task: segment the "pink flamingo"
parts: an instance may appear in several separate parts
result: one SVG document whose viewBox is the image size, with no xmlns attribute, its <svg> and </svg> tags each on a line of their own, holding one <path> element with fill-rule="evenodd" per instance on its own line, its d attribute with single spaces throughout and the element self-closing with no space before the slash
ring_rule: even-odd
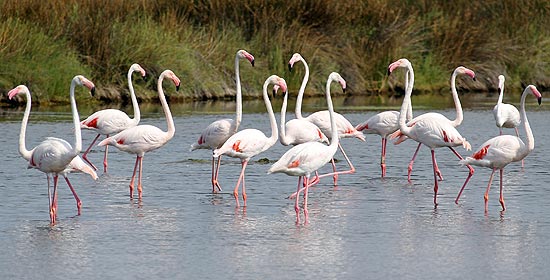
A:
<svg viewBox="0 0 550 280">
<path fill-rule="evenodd" d="M 450 122 L 438 117 L 425 117 L 420 119 L 409 127 L 405 122 L 407 108 L 412 106 L 410 97 L 412 92 L 412 84 L 414 81 L 414 73 L 410 61 L 404 58 L 396 61 L 389 65 L 388 72 L 390 73 L 398 67 L 403 67 L 409 70 L 411 85 L 407 88 L 403 102 L 401 107 L 399 120 L 400 130 L 404 135 L 416 141 L 425 145 L 431 149 L 434 177 L 434 203 L 437 207 L 437 197 L 438 187 L 437 172 L 438 168 L 435 156 L 435 148 L 448 147 L 460 159 L 464 159 L 455 150 L 453 147 L 462 146 L 468 150 L 471 149 L 470 143 L 465 140 Z M 464 184 L 465 185 L 474 173 L 474 169 L 468 164 L 469 174 Z"/>
<path fill-rule="evenodd" d="M 138 190 L 138 198 L 142 199 L 142 161 L 145 153 L 159 148 L 165 145 L 174 136 L 175 130 L 174 122 L 162 88 L 162 84 L 165 77 L 169 78 L 175 85 L 178 91 L 180 84 L 180 79 L 170 70 L 165 70 L 160 75 L 158 79 L 157 86 L 159 97 L 167 122 L 167 130 L 166 132 L 152 125 L 138 125 L 122 131 L 101 141 L 98 146 L 112 145 L 120 150 L 136 155 L 136 159 L 132 177 L 129 185 L 130 193 L 130 198 L 133 198 L 134 183 L 136 172 L 139 165 Z"/>
<path fill-rule="evenodd" d="M 254 57 L 245 50 L 240 50 L 236 52 L 235 63 L 236 96 L 236 115 L 235 120 L 231 119 L 223 119 L 213 122 L 204 129 L 196 143 L 192 144 L 191 151 L 198 149 L 207 149 L 214 150 L 221 147 L 222 144 L 226 142 L 229 137 L 237 132 L 242 119 L 242 98 L 240 77 L 239 70 L 239 63 L 240 59 L 247 59 L 254 67 Z M 216 163 L 215 157 L 212 157 L 212 171 L 211 175 L 212 191 L 214 193 L 222 190 L 218 180 L 219 168 L 221 160 L 221 156 L 219 156 Z"/>
<path fill-rule="evenodd" d="M 262 131 L 255 129 L 246 129 L 233 134 L 220 148 L 215 149 L 213 153 L 214 157 L 218 157 L 223 154 L 236 158 L 240 158 L 242 167 L 239 178 L 233 192 L 233 195 L 236 201 L 236 206 L 239 207 L 238 189 L 242 181 L 242 190 L 243 206 L 246 207 L 246 202 L 247 198 L 245 186 L 245 171 L 250 158 L 257 155 L 273 146 L 278 141 L 278 132 L 276 120 L 274 114 L 270 100 L 268 96 L 267 89 L 270 84 L 278 85 L 283 91 L 287 92 L 287 86 L 285 80 L 273 74 L 272 76 L 268 77 L 263 86 L 263 97 L 269 117 L 272 132 L 270 137 L 267 137 Z"/>
<path fill-rule="evenodd" d="M 329 76 L 326 87 L 326 96 L 331 126 L 331 139 L 335 139 L 328 146 L 318 142 L 309 142 L 297 145 L 289 150 L 275 163 L 271 167 L 267 173 L 284 173 L 291 176 L 299 176 L 297 190 L 295 199 L 296 222 L 300 223 L 298 201 L 300 192 L 304 190 L 304 198 L 303 202 L 305 221 L 308 224 L 308 212 L 307 208 L 308 188 L 318 182 L 318 180 L 309 181 L 311 174 L 316 171 L 330 161 L 333 157 L 337 150 L 339 143 L 338 131 L 336 125 L 335 115 L 330 94 L 330 86 L 332 81 L 338 81 L 344 89 L 347 86 L 345 80 L 337 73 L 333 72 Z M 302 178 L 304 187 L 300 187 Z"/>
<path fill-rule="evenodd" d="M 93 146 L 101 135 L 106 135 L 106 138 L 123 130 L 138 125 L 140 120 L 140 111 L 137 99 L 135 95 L 134 88 L 132 82 L 132 76 L 133 72 L 140 72 L 143 78 L 146 74 L 144 69 L 138 64 L 132 64 L 127 75 L 130 94 L 134 112 L 134 117 L 132 120 L 125 112 L 115 109 L 107 109 L 98 111 L 94 113 L 80 123 L 81 129 L 88 129 L 97 132 L 97 135 L 81 157 L 96 170 L 98 169 L 89 160 L 87 156 Z M 105 146 L 104 158 L 103 162 L 104 168 L 104 172 L 107 172 L 107 166 L 108 146 Z"/>
<path fill-rule="evenodd" d="M 305 118 L 302 117 L 301 112 L 301 105 L 303 97 L 303 89 L 298 94 L 296 106 L 296 119 L 304 119 L 314 124 L 329 138 L 331 134 L 330 121 L 330 116 L 328 110 L 320 111 L 314 113 Z M 342 115 L 335 112 L 334 116 L 338 131 L 339 138 L 347 138 L 354 137 L 359 139 L 365 142 L 365 138 L 362 132 L 357 131 L 353 125 Z M 350 168 L 349 170 L 343 171 L 336 171 L 334 160 L 332 159 L 333 173 L 319 175 L 318 178 L 320 178 L 332 175 L 336 186 L 339 173 L 340 174 L 352 174 L 355 172 L 355 168 L 349 159 L 340 143 L 338 145 L 340 150 L 344 156 Z M 309 74 L 309 69 L 304 59 L 300 56 L 295 54 L 289 63 L 289 69 L 291 69 L 296 61 L 302 61 L 306 68 L 306 74 Z M 307 83 L 307 79 L 303 79 L 302 86 L 305 90 L 305 84 Z"/>
<path fill-rule="evenodd" d="M 462 123 L 463 119 L 463 113 L 459 97 L 457 92 L 456 85 L 456 78 L 458 74 L 464 74 L 469 76 L 475 80 L 475 73 L 471 70 L 462 66 L 458 66 L 453 72 L 451 79 L 451 90 L 455 106 L 456 112 L 456 116 L 455 120 L 450 120 L 445 116 L 439 113 L 432 112 L 426 113 L 416 117 L 408 122 L 407 125 L 410 126 L 414 125 L 415 123 L 424 118 L 435 118 L 439 119 L 444 122 L 447 122 L 451 125 L 456 128 Z M 408 166 L 408 181 L 411 182 L 411 176 L 414 162 L 420 148 L 422 144 L 419 143 Z M 400 138 L 394 142 L 395 145 L 399 144 L 408 138 L 400 132 L 402 131 L 397 131 L 391 135 L 390 139 L 398 137 Z M 436 173 L 440 180 L 443 180 L 440 170 L 437 167 Z"/>
<path fill-rule="evenodd" d="M 74 148 L 66 141 L 62 139 L 53 137 L 48 137 L 36 147 L 31 150 L 27 150 L 26 145 L 26 130 L 31 108 L 31 95 L 29 89 L 21 84 L 7 93 L 10 100 L 16 95 L 22 93 L 26 95 L 27 102 L 22 122 L 19 139 L 19 152 L 23 158 L 29 162 L 28 167 L 37 169 L 47 174 L 49 206 L 50 223 L 55 225 L 57 210 L 57 183 L 59 174 L 63 176 L 73 195 L 77 204 L 78 215 L 80 215 L 81 209 L 81 202 L 77 194 L 67 176 L 69 172 L 75 169 L 88 173 L 96 180 L 97 176 L 91 168 L 82 166 L 83 162 L 78 155 L 82 148 L 81 133 L 77 108 L 74 94 L 74 90 L 76 85 L 84 86 L 90 89 L 93 94 L 95 87 L 93 83 L 81 75 L 77 75 L 72 80 L 70 90 L 70 100 L 75 132 L 75 139 Z M 50 191 L 50 176 L 53 176 L 54 185 L 52 195 Z"/>
<path fill-rule="evenodd" d="M 503 97 L 505 77 L 503 75 L 499 75 L 498 78 L 499 82 L 498 86 L 499 92 L 499 97 L 497 103 L 493 109 L 493 113 L 496 123 L 496 125 L 499 129 L 499 135 L 502 135 L 502 128 L 515 128 L 516 136 L 519 137 L 519 133 L 518 128 L 521 122 L 520 113 L 516 107 L 511 104 L 503 103 Z M 521 162 L 523 169 L 524 165 L 524 159 Z"/>
<path fill-rule="evenodd" d="M 528 85 L 525 89 L 521 97 L 520 107 L 521 109 L 521 118 L 527 137 L 525 144 L 520 137 L 509 135 L 500 135 L 492 138 L 483 143 L 477 151 L 472 156 L 460 161 L 461 164 L 474 165 L 491 168 L 492 170 L 484 196 L 485 206 L 485 211 L 488 212 L 488 195 L 492 182 L 494 174 L 497 169 L 500 171 L 500 194 L 499 201 L 504 212 L 505 206 L 503 194 L 503 170 L 509 163 L 523 160 L 534 148 L 534 137 L 525 112 L 525 100 L 527 95 L 532 94 L 536 97 L 540 106 L 542 97 L 540 93 L 534 85 Z M 455 201 L 457 203 L 465 187 L 465 184 L 461 189 Z"/>
</svg>

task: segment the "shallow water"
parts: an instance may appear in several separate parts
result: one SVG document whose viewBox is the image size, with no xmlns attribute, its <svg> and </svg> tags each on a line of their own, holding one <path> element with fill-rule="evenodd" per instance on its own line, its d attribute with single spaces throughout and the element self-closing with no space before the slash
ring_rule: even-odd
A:
<svg viewBox="0 0 550 280">
<path fill-rule="evenodd" d="M 484 212 L 483 195 L 491 171 L 479 167 L 457 206 L 453 201 L 467 174 L 467 169 L 459 166 L 455 157 L 448 149 L 437 150 L 436 155 L 445 180 L 440 182 L 439 207 L 433 207 L 433 177 L 429 149 L 422 148 L 415 165 L 412 185 L 406 181 L 407 165 L 416 145 L 412 140 L 398 146 L 388 145 L 387 178 L 381 180 L 379 167 L 380 137 L 367 134 L 367 143 L 345 138 L 342 143 L 358 171 L 354 175 L 341 175 L 338 187 L 333 187 L 329 178 L 310 190 L 310 224 L 295 224 L 293 201 L 285 198 L 296 189 L 296 178 L 280 174 L 266 175 L 269 165 L 256 162 L 263 157 L 274 161 L 289 148 L 278 144 L 255 158 L 246 171 L 248 207 L 236 209 L 231 192 L 240 171 L 239 160 L 224 158 L 220 176 L 223 194 L 210 194 L 210 152 L 206 150 L 189 152 L 189 148 L 206 124 L 223 117 L 231 117 L 232 104 L 221 105 L 207 114 L 189 112 L 212 106 L 200 102 L 188 107 L 174 109 L 177 134 L 165 147 L 144 156 L 144 198 L 140 201 L 128 197 L 128 185 L 135 157 L 112 148 L 109 160 L 109 172 L 95 182 L 82 174 L 71 174 L 70 178 L 83 202 L 82 215 L 76 216 L 75 202 L 64 182 L 60 180 L 58 225 L 49 227 L 48 202 L 45 175 L 36 170 L 27 170 L 25 161 L 17 154 L 17 141 L 22 113 L 4 109 L 0 140 L 4 159 L 0 173 L 0 190 L 3 199 L 0 203 L 0 279 L 7 279 L 141 279 L 145 278 L 212 279 L 336 279 L 419 279 L 426 278 L 461 279 L 541 279 L 550 273 L 547 261 L 550 256 L 550 207 L 548 202 L 550 186 L 548 163 L 550 131 L 546 130 L 550 111 L 529 103 L 528 116 L 536 138 L 535 151 L 526 159 L 524 170 L 518 162 L 506 167 L 504 181 L 507 210 L 502 213 L 498 199 L 498 173 L 490 193 L 489 212 Z M 477 148 L 482 142 L 498 133 L 488 103 L 475 101 L 465 106 L 464 121 L 459 130 Z M 72 126 L 68 116 L 43 110 L 32 115 L 28 130 L 27 146 L 32 147 L 45 137 L 54 135 L 72 141 Z M 268 116 L 255 105 L 246 105 L 241 129 L 253 127 L 268 132 Z M 144 112 L 142 123 L 153 124 L 165 129 L 166 124 L 159 110 Z M 378 111 L 358 110 L 344 113 L 353 124 L 357 124 Z M 89 159 L 100 165 L 103 153 L 96 147 Z M 96 136 L 89 131 L 83 131 L 84 148 Z M 436 110 L 454 119 L 453 108 Z M 341 154 L 337 154 L 338 167 L 346 168 Z M 458 149 L 463 156 L 471 153 Z M 415 116 L 426 111 L 415 110 Z"/>
</svg>

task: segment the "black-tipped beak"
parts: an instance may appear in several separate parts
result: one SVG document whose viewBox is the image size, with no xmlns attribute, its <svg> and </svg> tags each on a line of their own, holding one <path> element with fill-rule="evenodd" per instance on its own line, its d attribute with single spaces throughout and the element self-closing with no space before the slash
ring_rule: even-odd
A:
<svg viewBox="0 0 550 280">
<path fill-rule="evenodd" d="M 345 95 L 346 91 L 346 88 L 343 88 L 343 92 Z"/>
<path fill-rule="evenodd" d="M 389 68 L 388 67 L 387 73 L 388 77 L 391 73 L 391 72 Z"/>
<path fill-rule="evenodd" d="M 288 66 L 289 72 L 292 72 L 292 66 L 289 62 Z"/>
<path fill-rule="evenodd" d="M 476 77 L 473 77 L 473 81 L 476 81 Z"/>
<path fill-rule="evenodd" d="M 272 95 L 275 96 L 276 96 L 276 92 L 277 92 L 274 88 L 272 91 Z"/>
<path fill-rule="evenodd" d="M 176 91 L 179 91 L 180 85 L 177 85 L 176 87 Z"/>
<path fill-rule="evenodd" d="M 251 63 L 251 64 L 254 68 L 255 62 L 255 60 L 252 60 Z"/>
<path fill-rule="evenodd" d="M 94 86 L 91 90 L 91 95 L 94 96 L 95 96 L 95 93 L 96 89 Z"/>
<path fill-rule="evenodd" d="M 536 100 L 538 100 L 538 104 L 541 105 L 542 99 L 542 97 L 540 97 Z"/>
<path fill-rule="evenodd" d="M 142 75 L 142 79 L 145 81 L 147 81 L 147 75 L 144 75 L 143 77 Z"/>
</svg>

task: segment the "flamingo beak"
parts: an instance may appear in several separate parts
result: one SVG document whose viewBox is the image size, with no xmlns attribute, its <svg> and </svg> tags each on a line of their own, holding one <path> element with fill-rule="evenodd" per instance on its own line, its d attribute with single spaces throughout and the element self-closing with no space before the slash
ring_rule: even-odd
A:
<svg viewBox="0 0 550 280">
<path fill-rule="evenodd" d="M 254 67 L 255 63 L 255 59 L 252 59 L 251 62 L 252 67 Z"/>
<path fill-rule="evenodd" d="M 177 85 L 176 87 L 176 91 L 179 91 L 180 85 Z"/>
<path fill-rule="evenodd" d="M 541 105 L 542 99 L 542 97 L 540 97 L 536 100 L 538 100 L 538 104 Z"/>
<path fill-rule="evenodd" d="M 92 87 L 90 91 L 91 91 L 91 95 L 94 96 L 95 96 L 95 92 L 96 90 L 95 86 L 93 87 Z"/>
<path fill-rule="evenodd" d="M 288 66 L 289 72 L 292 72 L 292 64 L 289 63 Z"/>
</svg>

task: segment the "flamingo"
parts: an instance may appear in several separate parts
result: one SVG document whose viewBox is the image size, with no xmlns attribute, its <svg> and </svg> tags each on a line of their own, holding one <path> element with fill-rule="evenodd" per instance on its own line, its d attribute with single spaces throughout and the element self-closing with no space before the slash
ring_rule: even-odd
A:
<svg viewBox="0 0 550 280">
<path fill-rule="evenodd" d="M 505 211 L 505 206 L 503 194 L 503 170 L 509 163 L 523 160 L 534 148 L 534 137 L 525 112 L 525 102 L 527 95 L 531 94 L 536 97 L 540 106 L 542 97 L 540 93 L 534 85 L 530 85 L 525 88 L 521 97 L 520 107 L 521 111 L 521 122 L 523 123 L 527 138 L 525 143 L 519 136 L 505 135 L 500 135 L 492 138 L 483 143 L 477 151 L 472 156 L 460 161 L 461 164 L 472 165 L 491 168 L 492 170 L 484 196 L 485 206 L 485 212 L 488 212 L 488 195 L 492 182 L 495 171 L 498 169 L 500 174 L 500 194 L 499 201 L 502 207 L 502 211 Z M 465 187 L 465 184 L 461 189 L 455 201 L 457 203 Z"/>
<path fill-rule="evenodd" d="M 521 122 L 520 113 L 516 107 L 512 104 L 502 103 L 503 99 L 504 86 L 505 78 L 503 75 L 499 75 L 498 78 L 499 82 L 498 86 L 499 92 L 499 97 L 497 103 L 493 109 L 493 113 L 496 123 L 496 125 L 499 129 L 499 135 L 502 135 L 502 128 L 515 128 L 516 136 L 519 137 L 519 132 L 517 127 L 519 126 Z M 523 169 L 524 165 L 524 159 L 521 162 Z"/>
<path fill-rule="evenodd" d="M 88 129 L 97 132 L 97 135 L 81 157 L 97 171 L 97 168 L 88 158 L 87 156 L 93 146 L 101 135 L 106 135 L 106 138 L 123 130 L 138 125 L 140 120 L 140 111 L 137 99 L 134 90 L 132 82 L 132 76 L 133 72 L 139 72 L 144 78 L 146 74 L 145 70 L 138 64 L 132 64 L 127 75 L 131 99 L 134 111 L 134 117 L 132 120 L 125 112 L 115 109 L 107 109 L 98 111 L 94 113 L 80 123 L 81 129 Z M 108 164 L 107 160 L 108 152 L 108 146 L 105 146 L 103 165 L 104 165 L 104 172 L 107 172 L 107 168 Z"/>
<path fill-rule="evenodd" d="M 196 143 L 192 144 L 191 151 L 198 149 L 208 149 L 213 150 L 221 147 L 221 146 L 229 137 L 237 132 L 242 118 L 242 98 L 240 77 L 239 70 L 239 63 L 240 59 L 247 59 L 254 67 L 254 57 L 245 50 L 240 50 L 236 52 L 235 63 L 236 96 L 236 115 L 235 120 L 231 119 L 223 119 L 213 122 L 204 129 Z M 215 157 L 212 157 L 212 170 L 211 174 L 212 192 L 215 193 L 222 190 L 218 180 L 219 168 L 221 160 L 221 156 L 219 156 L 216 163 Z"/>
<path fill-rule="evenodd" d="M 316 171 L 327 163 L 332 159 L 338 148 L 339 142 L 338 132 L 336 124 L 336 120 L 330 93 L 330 86 L 333 81 L 338 81 L 344 89 L 347 86 L 345 81 L 338 73 L 334 72 L 329 75 L 326 87 L 326 96 L 331 127 L 331 139 L 335 139 L 328 146 L 318 142 L 309 142 L 300 144 L 295 146 L 289 150 L 275 163 L 271 167 L 268 171 L 268 174 L 275 173 L 284 173 L 291 176 L 298 176 L 298 184 L 295 199 L 296 222 L 299 223 L 300 221 L 298 201 L 299 197 L 299 192 L 304 191 L 304 198 L 303 203 L 305 222 L 308 223 L 308 212 L 307 208 L 308 188 L 318 182 L 318 180 L 309 181 L 311 174 Z M 304 187 L 301 188 L 301 182 L 302 178 Z"/>
<path fill-rule="evenodd" d="M 407 108 L 410 106 L 412 111 L 412 106 L 410 97 L 412 92 L 414 77 L 412 65 L 409 60 L 403 58 L 391 63 L 388 68 L 388 73 L 390 73 L 398 67 L 408 68 L 410 76 L 410 84 L 406 90 L 404 99 L 400 110 L 399 123 L 401 133 L 410 138 L 429 147 L 431 151 L 434 176 L 434 205 L 437 206 L 437 197 L 438 187 L 437 172 L 438 168 L 435 156 L 435 148 L 447 147 L 460 159 L 464 159 L 456 151 L 453 147 L 461 146 L 468 150 L 472 149 L 470 143 L 466 141 L 449 121 L 436 117 L 425 117 L 420 119 L 409 127 L 405 122 Z M 465 186 L 475 171 L 470 165 L 466 165 L 469 169 L 469 174 L 464 184 Z"/>
<path fill-rule="evenodd" d="M 263 86 L 263 97 L 269 117 L 272 132 L 270 137 L 267 137 L 262 131 L 255 129 L 245 129 L 234 134 L 219 148 L 214 150 L 213 154 L 216 158 L 224 154 L 232 157 L 241 159 L 241 164 L 242 166 L 239 178 L 233 192 L 236 203 L 236 207 L 239 207 L 238 189 L 242 181 L 242 190 L 243 206 L 246 207 L 246 202 L 247 198 L 245 186 L 245 171 L 250 158 L 257 155 L 273 146 L 278 141 L 278 132 L 276 120 L 274 114 L 270 100 L 268 96 L 267 89 L 270 84 L 279 86 L 283 91 L 287 92 L 287 86 L 285 80 L 275 75 L 272 75 L 267 78 Z"/>
<path fill-rule="evenodd" d="M 330 116 L 328 110 L 320 111 L 314 113 L 304 118 L 301 113 L 301 106 L 305 87 L 307 83 L 309 74 L 309 67 L 301 55 L 295 53 L 289 62 L 289 69 L 292 69 L 295 62 L 300 61 L 303 63 L 306 69 L 306 75 L 303 80 L 297 99 L 295 111 L 296 117 L 298 119 L 304 119 L 316 125 L 327 138 L 331 135 L 330 120 Z M 360 139 L 361 141 L 365 141 L 365 138 L 362 132 L 357 131 L 353 125 L 342 115 L 335 112 L 334 116 L 338 130 L 339 138 L 348 138 L 352 137 Z M 340 150 L 344 156 L 350 168 L 349 170 L 336 172 L 334 160 L 332 160 L 333 172 L 328 174 L 319 175 L 318 178 L 329 176 L 329 174 L 333 176 L 334 185 L 337 185 L 338 174 L 352 174 L 355 172 L 355 168 L 349 159 L 340 143 L 338 145 Z"/>
<path fill-rule="evenodd" d="M 141 201 L 142 195 L 142 164 L 144 153 L 155 150 L 165 145 L 174 136 L 175 130 L 174 122 L 162 88 L 162 84 L 165 77 L 169 78 L 175 85 L 178 91 L 180 84 L 180 79 L 170 70 L 165 70 L 160 75 L 158 79 L 157 86 L 160 101 L 166 117 L 167 125 L 167 130 L 166 132 L 152 125 L 138 125 L 127 129 L 120 132 L 101 141 L 98 146 L 112 145 L 122 151 L 136 155 L 136 159 L 132 176 L 129 187 L 130 193 L 130 198 L 133 198 L 134 182 L 137 169 L 139 164 L 138 191 L 138 197 Z"/>
<path fill-rule="evenodd" d="M 21 126 L 19 141 L 19 152 L 23 158 L 29 162 L 28 168 L 34 168 L 46 173 L 48 185 L 49 210 L 50 222 L 53 226 L 56 222 L 57 206 L 57 183 L 59 175 L 63 176 L 73 195 L 77 204 L 78 215 L 80 215 L 82 204 L 67 175 L 70 171 L 79 170 L 90 174 L 94 180 L 98 178 L 95 172 L 88 167 L 82 166 L 83 162 L 78 155 L 82 149 L 81 132 L 79 124 L 79 118 L 74 95 L 75 85 L 84 86 L 90 89 L 93 94 L 95 87 L 93 83 L 83 76 L 77 75 L 72 80 L 70 88 L 70 100 L 75 132 L 75 142 L 73 147 L 66 141 L 62 139 L 53 137 L 48 137 L 37 146 L 30 150 L 26 149 L 26 130 L 31 108 L 31 95 L 29 90 L 25 85 L 20 85 L 8 92 L 9 100 L 18 94 L 23 93 L 26 95 L 27 102 Z M 50 176 L 52 176 L 54 181 L 53 194 L 50 193 Z"/>
<path fill-rule="evenodd" d="M 474 71 L 463 66 L 458 66 L 453 72 L 451 79 L 451 91 L 456 111 L 456 115 L 455 119 L 451 121 L 445 116 L 439 113 L 431 112 L 423 114 L 411 120 L 407 124 L 408 126 L 412 126 L 421 119 L 426 118 L 435 118 L 439 119 L 444 122 L 447 122 L 451 125 L 456 128 L 462 123 L 463 119 L 463 113 L 459 97 L 457 92 L 456 85 L 456 78 L 459 74 L 463 74 L 469 76 L 475 81 L 475 75 Z M 408 166 L 408 181 L 411 182 L 411 176 L 414 162 L 420 148 L 422 144 L 419 143 Z M 401 131 L 396 131 L 391 135 L 390 139 L 397 138 L 399 139 L 394 142 L 395 145 L 399 144 L 408 138 L 404 135 L 403 135 Z M 440 170 L 437 167 L 436 173 L 440 180 L 443 180 Z"/>
</svg>

